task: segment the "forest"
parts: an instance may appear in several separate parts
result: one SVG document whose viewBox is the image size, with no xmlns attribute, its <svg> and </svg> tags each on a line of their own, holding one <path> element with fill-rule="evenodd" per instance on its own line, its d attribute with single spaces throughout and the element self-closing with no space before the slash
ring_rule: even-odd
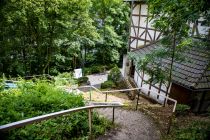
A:
<svg viewBox="0 0 210 140">
<path fill-rule="evenodd" d="M 121 0 L 35 0 L 1 0 L 0 7 L 0 72 L 1 76 L 3 73 L 7 76 L 25 76 L 37 74 L 47 74 L 56 75 L 59 73 L 71 71 L 76 68 L 102 65 L 107 66 L 114 64 L 119 64 L 119 62 L 122 58 L 122 54 L 126 51 L 127 40 L 128 36 L 129 6 Z"/>
</svg>

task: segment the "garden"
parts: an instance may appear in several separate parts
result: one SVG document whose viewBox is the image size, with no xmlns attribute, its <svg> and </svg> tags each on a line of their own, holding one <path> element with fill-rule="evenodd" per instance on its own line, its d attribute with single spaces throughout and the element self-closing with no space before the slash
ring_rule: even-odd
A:
<svg viewBox="0 0 210 140">
<path fill-rule="evenodd" d="M 19 79 L 18 83 L 16 88 L 3 89 L 2 86 L 0 93 L 0 125 L 2 125 L 29 118 L 50 113 L 73 108 L 85 106 L 86 102 L 81 94 L 69 93 L 64 90 L 57 88 L 57 85 L 69 84 L 76 81 L 74 80 L 70 81 L 65 79 L 58 81 L 58 77 L 62 77 L 64 74 L 57 77 L 57 80 L 53 81 L 50 81 L 46 79 L 37 79 L 29 80 Z M 88 115 L 87 111 L 82 111 L 80 112 L 71 114 L 60 117 L 25 126 L 25 127 L 13 129 L 5 133 L 1 131 L 1 138 L 6 139 L 89 139 Z M 93 137 L 103 134 L 108 130 L 113 127 L 110 121 L 102 117 L 99 117 L 99 113 L 93 112 Z"/>
</svg>

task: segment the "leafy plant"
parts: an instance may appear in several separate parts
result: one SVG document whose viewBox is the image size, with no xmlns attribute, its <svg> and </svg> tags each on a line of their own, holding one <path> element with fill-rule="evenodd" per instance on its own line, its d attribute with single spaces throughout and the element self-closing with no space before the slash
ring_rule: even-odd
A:
<svg viewBox="0 0 210 140">
<path fill-rule="evenodd" d="M 110 80 L 114 82 L 115 83 L 119 82 L 120 81 L 122 76 L 121 75 L 120 69 L 116 66 L 115 67 L 111 69 L 110 73 L 108 75 L 108 80 Z"/>
<path fill-rule="evenodd" d="M 110 88 L 115 88 L 116 86 L 114 82 L 110 80 L 106 81 L 105 82 L 101 84 L 101 88 L 103 89 Z"/>
<path fill-rule="evenodd" d="M 18 83 L 18 88 L 14 89 L 5 90 L 0 92 L 0 125 L 1 125 L 33 117 L 49 113 L 63 110 L 77 107 L 84 106 L 84 100 L 81 95 L 77 95 L 73 93 L 70 94 L 60 89 L 55 88 L 53 84 L 42 80 L 37 80 L 36 82 L 28 81 L 22 81 Z M 0 136 L 3 139 L 65 139 L 75 139 L 84 138 L 88 137 L 89 128 L 88 127 L 88 115 L 86 110 L 81 112 L 75 113 L 40 122 L 36 124 L 28 125 L 22 128 L 15 129 L 7 132 L 8 133 L 1 133 Z M 101 120 L 96 113 L 93 113 L 93 122 L 97 122 L 95 126 L 93 123 L 93 135 L 101 134 L 105 131 L 96 131 L 97 128 L 103 129 L 110 128 L 111 123 L 109 121 L 105 121 L 103 117 Z"/>
<path fill-rule="evenodd" d="M 189 112 L 190 108 L 190 106 L 183 104 L 177 104 L 176 109 L 176 114 L 179 115 L 185 115 Z"/>
<path fill-rule="evenodd" d="M 78 83 L 79 85 L 84 84 L 86 84 L 88 81 L 88 77 L 82 77 L 78 78 Z"/>
<path fill-rule="evenodd" d="M 175 138 L 173 139 L 180 140 L 205 140 L 209 139 L 210 135 L 209 131 L 210 129 L 210 122 L 202 121 L 195 121 L 190 124 L 190 125 L 183 128 L 178 128 L 175 132 L 175 136 L 174 134 Z"/>
<path fill-rule="evenodd" d="M 55 85 L 57 86 L 68 85 L 72 85 L 76 84 L 77 81 L 73 78 L 73 74 L 71 73 L 64 72 L 66 73 L 62 73 L 57 76 L 53 79 L 55 79 Z"/>
</svg>

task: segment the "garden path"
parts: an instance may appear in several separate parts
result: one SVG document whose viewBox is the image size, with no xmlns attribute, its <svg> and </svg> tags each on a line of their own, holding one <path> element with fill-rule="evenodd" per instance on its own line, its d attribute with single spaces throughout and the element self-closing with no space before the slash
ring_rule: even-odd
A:
<svg viewBox="0 0 210 140">
<path fill-rule="evenodd" d="M 131 110 L 120 108 L 116 108 L 115 111 L 115 123 L 120 126 L 105 133 L 105 135 L 98 137 L 97 140 L 159 140 L 160 138 L 160 132 L 156 127 L 156 126 L 152 120 L 146 115 L 143 112 Z M 87 76 L 89 77 L 90 84 L 98 88 L 102 82 L 106 81 L 107 79 L 107 73 L 103 74 L 96 74 Z M 99 114 L 111 120 L 112 118 L 112 108 L 104 108 L 102 109 L 97 109 L 95 110 L 99 112 Z M 108 95 L 108 102 L 113 101 L 119 101 L 125 104 L 127 104 L 131 103 L 131 100 L 124 98 L 118 96 Z M 97 101 L 104 101 L 105 95 L 101 95 L 100 93 L 94 92 L 92 94 L 92 100 Z M 89 96 L 87 93 L 85 96 L 86 100 L 87 98 L 88 100 Z"/>
<path fill-rule="evenodd" d="M 101 84 L 102 83 L 106 81 L 107 81 L 108 72 L 103 73 L 95 74 L 94 74 L 86 76 L 89 78 L 90 84 L 91 85 L 97 87 L 95 88 L 100 88 Z"/>
<path fill-rule="evenodd" d="M 98 137 L 97 140 L 159 140 L 160 138 L 160 132 L 155 126 L 154 122 L 149 118 L 141 112 L 124 109 L 121 109 L 117 108 L 119 109 L 115 109 L 115 123 L 119 124 L 120 126 L 105 133 L 105 135 Z M 109 119 L 112 119 L 112 109 L 110 108 L 106 108 L 104 109 L 97 109 L 98 112 Z"/>
</svg>

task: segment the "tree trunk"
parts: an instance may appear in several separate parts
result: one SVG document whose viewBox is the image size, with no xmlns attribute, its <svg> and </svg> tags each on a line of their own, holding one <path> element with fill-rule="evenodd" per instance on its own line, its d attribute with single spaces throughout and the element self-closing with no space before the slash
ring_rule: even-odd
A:
<svg viewBox="0 0 210 140">
<path fill-rule="evenodd" d="M 171 85 L 172 79 L 173 66 L 175 53 L 176 45 L 176 32 L 174 32 L 173 39 L 172 50 L 171 61 L 169 75 L 168 84 L 166 94 L 167 97 L 170 91 L 169 90 Z M 164 107 L 166 104 L 166 97 L 164 101 Z"/>
</svg>

